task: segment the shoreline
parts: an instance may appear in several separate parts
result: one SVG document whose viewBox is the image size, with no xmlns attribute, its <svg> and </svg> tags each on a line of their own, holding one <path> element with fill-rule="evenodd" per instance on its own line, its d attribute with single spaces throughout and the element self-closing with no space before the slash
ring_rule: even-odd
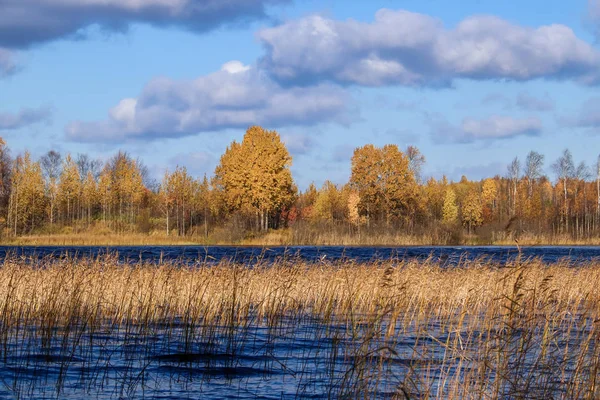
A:
<svg viewBox="0 0 600 400">
<path fill-rule="evenodd" d="M 114 248 L 137 247 L 168 247 L 173 248 L 196 247 L 200 247 L 245 248 L 354 248 L 463 248 L 467 249 L 488 248 L 504 248 L 508 249 L 529 248 L 564 248 L 568 247 L 575 248 L 600 247 L 600 242 L 588 243 L 519 243 L 519 246 L 505 242 L 489 244 L 405 244 L 400 243 L 384 244 L 372 244 L 368 243 L 362 244 L 286 244 L 254 243 L 250 244 L 244 243 L 207 243 L 187 241 L 181 242 L 159 242 L 161 241 L 141 243 L 137 242 L 125 243 L 117 243 L 112 241 L 102 242 L 91 241 L 83 243 L 77 243 L 77 241 L 65 241 L 61 244 L 56 241 L 39 242 L 23 241 L 17 240 L 15 241 L 0 241 L 0 247 L 71 247 L 75 248 L 82 247 L 109 247 Z"/>
</svg>

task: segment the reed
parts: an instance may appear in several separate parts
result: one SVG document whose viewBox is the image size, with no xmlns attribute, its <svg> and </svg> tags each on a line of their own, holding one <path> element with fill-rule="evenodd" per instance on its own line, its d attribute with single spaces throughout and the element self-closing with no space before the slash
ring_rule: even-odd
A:
<svg viewBox="0 0 600 400">
<path fill-rule="evenodd" d="M 338 230 L 293 228 L 270 231 L 262 234 L 243 234 L 223 229 L 208 236 L 198 235 L 181 236 L 173 235 L 166 236 L 162 231 L 149 234 L 128 232 L 124 233 L 107 232 L 101 233 L 88 232 L 22 235 L 17 237 L 5 236 L 0 242 L 5 245 L 28 246 L 134 246 L 157 245 L 231 245 L 276 246 L 310 245 L 317 246 L 423 246 L 446 245 L 514 245 L 514 235 L 498 234 L 488 238 L 483 238 L 476 235 L 461 235 L 454 237 L 448 233 L 412 235 L 395 232 L 387 232 L 383 229 L 360 233 L 354 232 L 350 233 Z M 526 246 L 547 245 L 600 245 L 600 239 L 595 237 L 575 239 L 569 236 L 561 236 L 522 234 L 518 239 L 521 244 Z"/>
<path fill-rule="evenodd" d="M 343 261 L 335 264 L 283 259 L 268 263 L 258 260 L 250 266 L 227 262 L 215 264 L 174 262 L 128 264 L 108 255 L 94 259 L 6 259 L 0 271 L 0 371 L 6 386 L 20 397 L 37 396 L 41 390 L 69 391 L 126 396 L 149 390 L 164 390 L 165 385 L 195 384 L 221 376 L 227 384 L 248 393 L 265 382 L 283 385 L 281 390 L 299 397 L 318 394 L 331 397 L 448 398 L 598 398 L 600 370 L 600 290 L 600 262 L 574 266 L 564 262 L 547 265 L 536 259 L 514 261 L 502 266 L 480 259 L 449 268 L 432 258 L 424 261 L 395 259 L 365 264 Z M 21 378 L 33 367 L 46 371 L 30 383 Z M 115 359 L 122 360 L 118 374 L 111 370 Z M 75 384 L 72 376 L 86 376 Z"/>
</svg>

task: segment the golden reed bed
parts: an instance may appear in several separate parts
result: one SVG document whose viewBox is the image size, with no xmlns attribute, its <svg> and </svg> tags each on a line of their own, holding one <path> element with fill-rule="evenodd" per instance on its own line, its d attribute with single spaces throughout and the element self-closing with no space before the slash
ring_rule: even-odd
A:
<svg viewBox="0 0 600 400">
<path fill-rule="evenodd" d="M 396 398 L 599 398 L 600 351 L 598 347 L 600 316 L 600 262 L 575 266 L 564 263 L 545 265 L 537 260 L 520 260 L 501 266 L 483 260 L 467 261 L 456 267 L 443 267 L 434 260 L 420 261 L 393 260 L 369 264 L 342 263 L 334 264 L 312 264 L 291 260 L 246 266 L 224 262 L 217 265 L 188 265 L 177 263 L 122 265 L 113 257 L 97 259 L 45 260 L 6 260 L 0 271 L 0 341 L 6 341 L 33 325 L 40 336 L 68 335 L 104 327 L 136 327 L 138 333 L 150 332 L 158 324 L 163 327 L 183 322 L 188 330 L 197 330 L 196 339 L 216 337 L 210 326 L 238 328 L 251 325 L 274 327 L 310 318 L 323 326 L 342 325 L 346 327 L 343 339 L 358 352 L 352 372 L 363 371 L 354 382 L 350 397 L 369 397 L 360 387 L 376 380 L 386 364 L 397 362 L 399 353 L 410 354 L 394 387 Z"/>
</svg>

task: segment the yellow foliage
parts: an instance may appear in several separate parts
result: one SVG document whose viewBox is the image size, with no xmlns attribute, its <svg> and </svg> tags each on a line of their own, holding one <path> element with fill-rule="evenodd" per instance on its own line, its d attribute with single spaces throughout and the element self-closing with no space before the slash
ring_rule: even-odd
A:
<svg viewBox="0 0 600 400">
<path fill-rule="evenodd" d="M 453 189 L 449 188 L 446 191 L 443 208 L 443 222 L 450 224 L 455 223 L 458 218 L 458 207 L 456 203 L 456 197 L 455 193 Z"/>
</svg>

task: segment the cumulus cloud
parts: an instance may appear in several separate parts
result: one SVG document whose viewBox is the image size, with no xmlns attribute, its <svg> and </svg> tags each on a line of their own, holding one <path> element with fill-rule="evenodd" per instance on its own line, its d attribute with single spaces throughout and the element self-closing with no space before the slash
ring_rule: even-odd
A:
<svg viewBox="0 0 600 400">
<path fill-rule="evenodd" d="M 47 107 L 36 108 L 38 109 L 25 108 L 16 113 L 0 113 L 0 131 L 16 130 L 36 123 L 45 122 L 49 122 L 52 114 L 51 109 Z"/>
<path fill-rule="evenodd" d="M 6 49 L 0 48 L 0 78 L 10 75 L 15 72 L 16 68 L 16 64 L 15 64 L 12 52 Z"/>
<path fill-rule="evenodd" d="M 0 46 L 11 48 L 22 48 L 35 44 L 60 38 L 77 33 L 84 28 L 96 24 L 107 30 L 116 31 L 125 30 L 132 23 L 146 23 L 158 26 L 178 26 L 194 31 L 206 31 L 222 25 L 247 21 L 265 16 L 265 9 L 269 4 L 286 2 L 289 0 L 1 0 L 0 5 Z"/>
<path fill-rule="evenodd" d="M 224 65 L 220 71 L 189 81 L 177 81 L 166 78 L 158 78 L 149 82 L 138 97 L 124 99 L 111 109 L 107 120 L 99 122 L 73 122 L 66 127 L 67 137 L 73 140 L 94 142 L 111 140 L 117 142 L 135 139 L 145 140 L 188 136 L 203 132 L 217 131 L 232 128 L 246 128 L 251 125 L 258 124 L 273 127 L 297 125 L 311 125 L 328 121 L 347 123 L 353 118 L 348 114 L 349 96 L 345 90 L 328 84 L 322 84 L 307 88 L 283 88 L 259 70 L 236 61 Z"/>
<path fill-rule="evenodd" d="M 542 123 L 537 117 L 515 118 L 508 116 L 493 115 L 487 118 L 479 119 L 468 117 L 464 118 L 459 126 L 452 125 L 446 120 L 440 116 L 433 115 L 428 117 L 428 122 L 432 130 L 432 135 L 438 139 L 446 142 L 465 143 L 484 140 L 507 139 L 519 136 L 536 136 L 542 133 L 543 127 Z"/>
<path fill-rule="evenodd" d="M 539 98 L 531 95 L 525 92 L 521 92 L 517 97 L 516 103 L 519 108 L 529 111 L 536 111 L 540 112 L 547 111 L 551 111 L 555 109 L 555 104 L 553 100 L 547 96 L 544 98 Z"/>
<path fill-rule="evenodd" d="M 421 14 L 400 10 L 381 9 L 376 13 L 374 23 L 364 23 L 353 20 L 339 21 L 315 15 L 287 22 L 278 26 L 261 30 L 258 35 L 267 52 L 260 62 L 274 77 L 289 84 L 306 84 L 327 80 L 348 84 L 371 86 L 391 85 L 426 86 L 448 85 L 458 78 L 478 80 L 499 79 L 522 81 L 540 78 L 562 80 L 570 79 L 589 84 L 599 83 L 600 52 L 589 44 L 577 37 L 571 29 L 563 25 L 550 25 L 534 28 L 519 26 L 493 16 L 475 16 L 465 19 L 452 29 L 445 28 L 440 20 Z"/>
</svg>

